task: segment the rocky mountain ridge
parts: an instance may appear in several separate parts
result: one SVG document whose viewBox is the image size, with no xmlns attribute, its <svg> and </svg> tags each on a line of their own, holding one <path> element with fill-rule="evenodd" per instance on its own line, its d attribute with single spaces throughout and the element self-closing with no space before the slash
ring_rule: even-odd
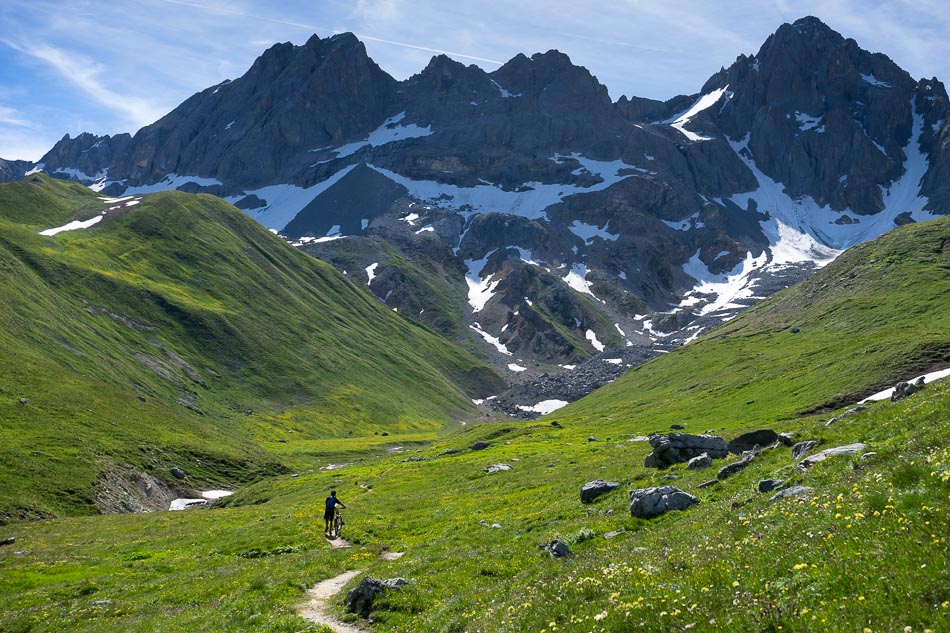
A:
<svg viewBox="0 0 950 633">
<path fill-rule="evenodd" d="M 612 348 L 681 345 L 764 296 L 806 276 L 851 245 L 874 238 L 898 224 L 927 219 L 950 211 L 946 90 L 937 79 L 916 81 L 881 53 L 869 53 L 812 17 L 781 26 L 753 56 L 743 55 L 711 77 L 697 94 L 662 102 L 632 97 L 613 102 L 596 78 L 558 51 L 516 57 L 492 73 L 438 55 L 418 74 L 400 83 L 381 70 L 351 33 L 312 39 L 302 46 L 281 43 L 267 50 L 242 77 L 204 90 L 134 136 L 64 138 L 35 167 L 112 194 L 178 189 L 221 196 L 307 251 L 335 264 L 392 308 L 486 354 L 517 379 L 576 364 Z"/>
</svg>

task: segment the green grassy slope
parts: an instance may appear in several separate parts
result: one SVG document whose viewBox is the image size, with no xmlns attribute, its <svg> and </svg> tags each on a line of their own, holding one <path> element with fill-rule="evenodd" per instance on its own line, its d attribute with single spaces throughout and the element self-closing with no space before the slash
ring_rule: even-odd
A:
<svg viewBox="0 0 950 633">
<path fill-rule="evenodd" d="M 898 228 L 881 239 L 853 247 L 813 277 L 756 305 L 741 316 L 685 347 L 627 373 L 623 377 L 551 417 L 570 420 L 596 420 L 611 417 L 617 425 L 633 424 L 659 431 L 676 422 L 701 431 L 710 427 L 707 420 L 716 420 L 716 427 L 754 424 L 794 418 L 803 414 L 836 408 L 889 386 L 897 378 L 909 378 L 938 366 L 950 366 L 950 221 L 944 219 Z"/>
<path fill-rule="evenodd" d="M 26 516 L 89 510 L 90 488 L 108 462 L 151 468 L 162 478 L 175 460 L 189 464 L 198 481 L 243 481 L 278 468 L 258 445 L 378 433 L 434 433 L 472 407 L 468 399 L 498 387 L 500 380 L 484 365 L 431 332 L 399 317 L 326 265 L 294 250 L 237 210 L 215 198 L 170 192 L 153 195 L 88 229 L 44 237 L 36 229 L 61 225 L 79 213 L 97 213 L 108 206 L 69 184 L 40 176 L 0 189 L 0 265 L 5 275 L 0 291 L 0 428 L 0 515 Z M 34 221 L 23 211 L 48 207 L 55 210 Z M 41 489 L 30 488 L 38 473 L 45 473 Z M 71 494 L 55 494 L 56 488 L 70 488 Z"/>
<path fill-rule="evenodd" d="M 422 448 L 362 461 L 341 470 L 270 479 L 245 487 L 222 508 L 188 513 L 64 519 L 7 526 L 1 534 L 17 538 L 15 546 L 0 549 L 0 629 L 14 631 L 99 631 L 126 630 L 317 631 L 293 614 L 307 586 L 351 568 L 382 578 L 403 576 L 410 584 L 378 601 L 372 628 L 377 631 L 950 631 L 950 384 L 934 384 L 903 402 L 878 404 L 827 427 L 823 422 L 841 410 L 819 411 L 944 360 L 950 222 L 942 220 L 903 228 L 842 258 L 801 287 L 789 290 L 703 339 L 640 369 L 557 415 L 561 427 L 545 422 L 478 425 Z M 762 426 L 819 442 L 816 450 L 862 441 L 867 447 L 854 456 L 834 458 L 799 473 L 787 447 L 764 451 L 747 469 L 711 488 L 699 488 L 716 470 L 689 471 L 682 464 L 660 472 L 642 466 L 650 447 L 631 437 L 668 428 L 675 421 L 694 431 L 717 428 L 726 439 Z M 700 498 L 699 506 L 648 521 L 630 517 L 627 489 L 672 484 Z M 332 486 L 347 505 L 349 550 L 334 550 L 321 538 L 321 500 Z M 772 502 L 755 487 L 765 477 L 814 488 L 808 499 Z M 580 486 L 599 477 L 623 484 L 588 507 L 579 502 Z M 572 557 L 554 560 L 537 547 L 557 535 L 571 543 Z M 384 548 L 407 553 L 395 563 L 377 557 Z M 512 470 L 487 474 L 486 465 L 511 464 Z M 492 443 L 485 451 L 468 449 L 476 439 Z"/>
</svg>

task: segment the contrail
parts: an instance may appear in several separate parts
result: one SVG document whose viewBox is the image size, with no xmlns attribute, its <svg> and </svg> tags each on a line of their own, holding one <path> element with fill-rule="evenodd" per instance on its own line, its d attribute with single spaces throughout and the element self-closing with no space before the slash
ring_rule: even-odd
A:
<svg viewBox="0 0 950 633">
<path fill-rule="evenodd" d="M 225 8 L 214 8 L 199 4 L 182 0 L 161 0 L 167 3 L 197 8 L 212 12 L 225 13 L 256 20 L 261 20 L 306 29 L 312 31 L 321 31 L 336 34 L 342 31 L 296 22 L 261 16 L 253 15 Z M 500 66 L 505 62 L 465 54 L 379 38 L 358 33 L 354 33 L 360 40 L 376 42 L 400 47 L 456 57 Z"/>
</svg>

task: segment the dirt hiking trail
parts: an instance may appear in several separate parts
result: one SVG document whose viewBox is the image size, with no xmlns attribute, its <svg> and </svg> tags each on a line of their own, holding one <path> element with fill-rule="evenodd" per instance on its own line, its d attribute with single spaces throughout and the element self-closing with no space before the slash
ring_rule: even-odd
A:
<svg viewBox="0 0 950 633">
<path fill-rule="evenodd" d="M 329 615 L 329 603 L 332 598 L 341 591 L 344 586 L 365 570 L 351 570 L 329 579 L 319 582 L 307 591 L 308 601 L 298 609 L 298 614 L 305 619 L 314 623 L 327 626 L 332 630 L 338 633 L 365 633 L 364 629 L 344 623 Z"/>
</svg>

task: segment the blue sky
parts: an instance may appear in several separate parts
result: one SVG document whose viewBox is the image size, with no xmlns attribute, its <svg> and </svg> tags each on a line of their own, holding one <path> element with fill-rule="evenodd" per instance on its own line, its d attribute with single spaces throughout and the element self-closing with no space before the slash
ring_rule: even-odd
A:
<svg viewBox="0 0 950 633">
<path fill-rule="evenodd" d="M 49 0 L 1 0 L 0 5 L 0 157 L 36 160 L 65 134 L 133 132 L 156 120 L 198 90 L 242 75 L 259 54 L 275 42 L 303 43 L 313 32 L 324 38 L 335 32 L 352 31 L 363 40 L 372 59 L 399 80 L 420 71 L 434 54 L 443 53 L 490 71 L 520 52 L 530 54 L 555 48 L 569 55 L 575 63 L 587 67 L 609 90 L 612 98 L 634 95 L 660 99 L 697 92 L 708 77 L 741 53 L 752 54 L 779 25 L 812 14 L 868 50 L 885 53 L 915 77 L 950 78 L 950 3 L 945 0 L 730 0 L 615 0 L 609 3 L 568 0 L 484 0 L 463 3 L 438 0 Z"/>
</svg>

